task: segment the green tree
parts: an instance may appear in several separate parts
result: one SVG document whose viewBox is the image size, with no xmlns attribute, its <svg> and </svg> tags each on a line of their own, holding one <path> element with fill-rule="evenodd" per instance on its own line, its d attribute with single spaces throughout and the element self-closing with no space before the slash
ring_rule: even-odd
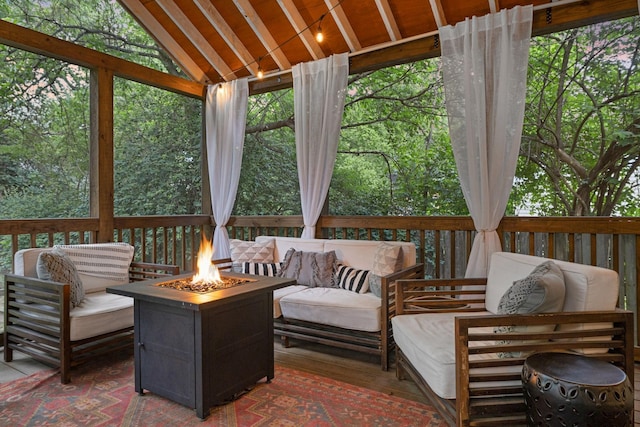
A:
<svg viewBox="0 0 640 427">
<path fill-rule="evenodd" d="M 520 180 L 516 194 L 537 213 L 551 215 L 638 215 L 637 173 L 640 162 L 640 76 L 638 69 L 640 56 L 640 18 L 628 19 L 590 26 L 534 39 L 530 53 L 529 91 L 521 151 L 521 159 L 517 175 Z"/>
</svg>

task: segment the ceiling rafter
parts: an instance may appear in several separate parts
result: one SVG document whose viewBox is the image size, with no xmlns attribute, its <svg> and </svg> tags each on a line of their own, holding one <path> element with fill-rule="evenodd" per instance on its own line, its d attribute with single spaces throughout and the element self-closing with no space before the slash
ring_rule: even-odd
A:
<svg viewBox="0 0 640 427">
<path fill-rule="evenodd" d="M 121 0 L 121 2 L 129 11 L 131 15 L 136 17 L 140 23 L 156 40 L 188 76 L 197 82 L 204 83 L 207 78 L 204 71 L 196 64 L 175 40 L 145 7 L 143 4 L 136 0 Z"/>
<path fill-rule="evenodd" d="M 317 42 L 314 36 L 293 2 L 293 0 L 277 0 L 279 5 L 296 32 L 305 46 L 307 50 L 314 60 L 322 59 L 326 56 Z"/>
<path fill-rule="evenodd" d="M 235 74 L 216 52 L 209 43 L 188 18 L 172 0 L 156 0 L 156 2 L 173 21 L 200 52 L 212 65 L 224 80 L 232 80 L 236 78 Z"/>
<path fill-rule="evenodd" d="M 435 21 L 438 28 L 448 25 L 444 11 L 440 0 L 429 0 L 429 1 Z"/>
<path fill-rule="evenodd" d="M 396 41 L 402 38 L 401 34 L 396 21 L 394 17 L 388 0 L 375 0 L 376 5 L 381 16 L 388 33 L 391 41 Z"/>
<path fill-rule="evenodd" d="M 248 0 L 232 0 L 236 7 L 242 14 L 267 51 L 269 56 L 273 59 L 280 70 L 291 69 L 291 65 L 268 29 L 253 7 Z"/>
<path fill-rule="evenodd" d="M 489 5 L 491 14 L 492 13 L 497 13 L 499 8 L 497 2 L 497 0 L 488 0 Z"/>
<path fill-rule="evenodd" d="M 353 29 L 340 3 L 343 0 L 324 0 L 327 6 L 342 35 L 352 53 L 361 49 L 361 45 L 354 30 Z"/>
<path fill-rule="evenodd" d="M 222 16 L 212 3 L 208 0 L 193 0 L 196 5 L 218 33 L 225 41 L 229 47 L 240 60 L 247 69 L 255 76 L 258 74 L 258 66 L 256 61 L 242 42 L 237 35 L 226 22 Z"/>
</svg>

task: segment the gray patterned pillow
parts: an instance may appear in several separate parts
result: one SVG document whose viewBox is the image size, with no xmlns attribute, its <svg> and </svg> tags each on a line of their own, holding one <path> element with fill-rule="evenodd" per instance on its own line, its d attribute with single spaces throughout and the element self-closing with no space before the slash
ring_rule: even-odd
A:
<svg viewBox="0 0 640 427">
<path fill-rule="evenodd" d="M 526 278 L 515 281 L 502 297 L 497 310 L 497 314 L 524 314 L 557 312 L 562 311 L 565 295 L 565 286 L 563 274 L 559 267 L 552 261 L 547 261 L 537 266 Z M 537 331 L 544 332 L 554 327 L 545 325 L 540 327 L 525 327 L 503 326 L 494 328 L 496 332 Z M 500 353 L 499 357 L 521 357 L 520 351 L 509 353 Z M 509 341 L 500 341 L 505 344 Z"/>
<path fill-rule="evenodd" d="M 279 276 L 287 278 L 295 278 L 298 284 L 313 287 L 327 287 L 336 288 L 335 275 L 337 267 L 337 257 L 335 251 L 323 252 L 312 252 L 296 251 L 295 248 L 290 248 L 286 253 Z"/>
<path fill-rule="evenodd" d="M 76 307 L 80 305 L 85 295 L 83 285 L 75 266 L 65 252 L 58 248 L 55 248 L 50 251 L 44 251 L 39 254 L 36 266 L 37 274 L 40 279 L 63 283 L 70 285 L 70 300 L 72 307 Z"/>
</svg>

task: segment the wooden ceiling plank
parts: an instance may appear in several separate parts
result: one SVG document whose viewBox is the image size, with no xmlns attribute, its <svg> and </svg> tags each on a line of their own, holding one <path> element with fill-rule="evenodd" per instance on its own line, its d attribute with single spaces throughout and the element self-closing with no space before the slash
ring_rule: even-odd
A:
<svg viewBox="0 0 640 427">
<path fill-rule="evenodd" d="M 114 75 L 144 84 L 192 97 L 202 99 L 205 92 L 205 86 L 182 77 L 172 75 L 120 58 L 91 49 L 2 20 L 0 20 L 0 43 L 9 46 L 91 69 L 105 68 L 112 71 Z"/>
<path fill-rule="evenodd" d="M 299 36 L 302 42 L 313 59 L 314 61 L 325 57 L 325 55 L 309 27 L 294 4 L 292 0 L 277 0 L 279 5 L 294 29 Z"/>
<path fill-rule="evenodd" d="M 226 22 L 222 16 L 212 3 L 208 0 L 193 0 L 196 5 L 218 33 L 225 41 L 229 47 L 254 77 L 258 72 L 258 65 L 256 60 L 251 54 L 236 34 Z"/>
<path fill-rule="evenodd" d="M 233 0 L 236 7 L 245 18 L 248 23 L 267 51 L 269 56 L 273 59 L 278 67 L 282 70 L 291 68 L 291 64 L 280 48 L 265 24 L 264 23 L 248 0 Z"/>
<path fill-rule="evenodd" d="M 429 0 L 429 1 L 434 17 L 436 23 L 438 28 L 448 25 L 445 14 L 442 7 L 440 0 Z"/>
<path fill-rule="evenodd" d="M 388 0 L 375 0 L 376 5 L 389 35 L 391 41 L 395 41 L 400 40 L 402 36 L 395 19 Z"/>
<path fill-rule="evenodd" d="M 228 81 L 237 78 L 233 70 L 227 65 L 193 24 L 190 20 L 177 6 L 172 0 L 156 0 L 156 2 L 171 19 L 175 24 L 210 63 L 222 77 L 223 80 Z"/>
<path fill-rule="evenodd" d="M 189 77 L 198 82 L 203 83 L 207 80 L 205 73 L 191 58 L 146 8 L 142 4 L 139 0 L 120 0 L 120 3 L 128 10 L 131 15 L 135 17 L 143 28 L 146 29 L 147 33 L 153 37 L 159 45 L 163 47 L 167 52 Z"/>
<path fill-rule="evenodd" d="M 353 29 L 340 3 L 340 0 L 325 0 L 325 2 L 344 39 L 352 53 L 361 49 L 361 45 L 354 30 Z"/>
</svg>

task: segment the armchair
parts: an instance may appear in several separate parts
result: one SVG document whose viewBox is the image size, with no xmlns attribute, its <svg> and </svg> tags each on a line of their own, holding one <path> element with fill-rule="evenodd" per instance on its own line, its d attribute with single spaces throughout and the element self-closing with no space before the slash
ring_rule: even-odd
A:
<svg viewBox="0 0 640 427">
<path fill-rule="evenodd" d="M 104 353 L 132 348 L 133 338 L 133 299 L 110 294 L 103 291 L 107 284 L 104 278 L 99 280 L 99 286 L 92 287 L 78 307 L 72 307 L 70 284 L 39 279 L 34 271 L 38 253 L 47 249 L 33 248 L 16 252 L 16 274 L 6 274 L 4 282 L 5 299 L 4 306 L 5 325 L 4 344 L 4 360 L 11 363 L 14 351 L 22 352 L 47 365 L 60 368 L 62 384 L 70 382 L 70 368 Z M 179 267 L 171 265 L 131 262 L 128 267 L 129 282 L 179 274 Z M 98 244 L 102 250 L 108 244 Z M 84 245 L 73 245 L 80 248 Z"/>
<path fill-rule="evenodd" d="M 492 258 L 488 279 L 400 280 L 396 282 L 396 315 L 392 320 L 396 349 L 396 374 L 399 379 L 410 377 L 450 425 L 526 425 L 525 408 L 520 376 L 526 357 L 534 352 L 561 351 L 577 352 L 613 363 L 623 369 L 633 385 L 633 313 L 616 308 L 618 289 L 617 273 L 611 270 L 554 260 L 562 271 L 567 293 L 560 311 L 537 313 L 498 314 L 498 304 L 513 282 L 527 276 L 536 265 L 548 259 L 518 254 L 497 253 Z"/>
</svg>

